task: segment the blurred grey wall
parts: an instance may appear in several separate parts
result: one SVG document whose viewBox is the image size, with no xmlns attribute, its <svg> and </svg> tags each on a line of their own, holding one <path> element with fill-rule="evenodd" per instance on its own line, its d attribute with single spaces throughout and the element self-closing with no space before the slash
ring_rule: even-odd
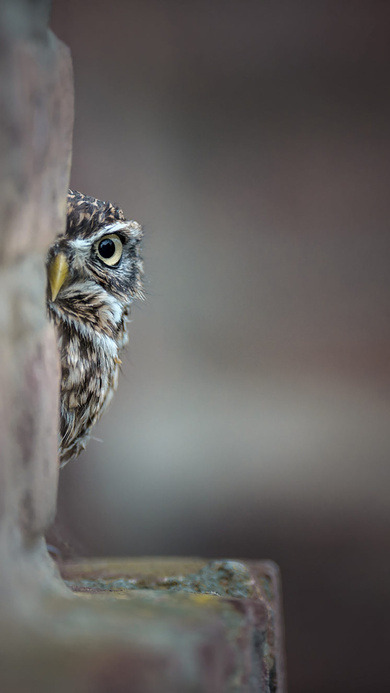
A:
<svg viewBox="0 0 390 693">
<path fill-rule="evenodd" d="M 89 554 L 172 554 L 272 558 L 281 565 L 284 587 L 290 693 L 389 692 L 390 686 L 388 659 L 390 591 L 389 493 L 390 421 L 390 245 L 389 222 L 390 8 L 387 2 L 221 2 L 54 0 L 52 28 L 73 50 L 77 102 L 71 187 L 118 204 L 145 227 L 146 303 L 133 307 L 130 343 L 116 400 L 98 427 L 85 454 L 62 471 L 60 483 L 59 520 Z"/>
</svg>

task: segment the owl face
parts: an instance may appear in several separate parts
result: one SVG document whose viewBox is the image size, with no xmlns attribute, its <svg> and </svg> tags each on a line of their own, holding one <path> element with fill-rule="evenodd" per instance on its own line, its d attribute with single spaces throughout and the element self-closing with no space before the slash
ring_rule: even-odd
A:
<svg viewBox="0 0 390 693">
<path fill-rule="evenodd" d="M 102 203 L 109 209 L 100 209 L 88 200 L 96 201 L 83 195 L 79 202 L 72 200 L 71 212 L 68 211 L 68 220 L 66 233 L 58 238 L 49 250 L 47 261 L 48 285 L 48 308 L 57 318 L 82 331 L 91 329 L 111 336 L 119 324 L 127 308 L 135 297 L 142 297 L 141 281 L 142 269 L 142 262 L 139 256 L 139 247 L 142 231 L 138 223 L 124 219 L 122 211 L 107 203 Z"/>
</svg>

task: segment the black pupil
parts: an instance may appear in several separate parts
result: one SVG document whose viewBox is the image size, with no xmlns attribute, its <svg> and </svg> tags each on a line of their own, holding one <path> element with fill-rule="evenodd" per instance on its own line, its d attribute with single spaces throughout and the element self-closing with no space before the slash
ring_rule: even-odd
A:
<svg viewBox="0 0 390 693">
<path fill-rule="evenodd" d="M 105 239 L 100 242 L 98 247 L 100 255 L 104 258 L 108 259 L 112 257 L 114 255 L 115 251 L 115 244 L 113 240 L 111 239 Z"/>
</svg>

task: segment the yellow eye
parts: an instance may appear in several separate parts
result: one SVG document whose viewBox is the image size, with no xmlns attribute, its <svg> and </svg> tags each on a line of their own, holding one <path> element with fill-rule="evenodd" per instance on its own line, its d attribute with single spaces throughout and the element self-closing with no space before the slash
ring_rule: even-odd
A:
<svg viewBox="0 0 390 693">
<path fill-rule="evenodd" d="M 119 261 L 122 255 L 123 247 L 122 243 L 118 236 L 114 234 L 111 234 L 106 236 L 99 241 L 97 245 L 97 254 L 100 259 L 107 265 L 111 266 L 116 265 Z"/>
</svg>

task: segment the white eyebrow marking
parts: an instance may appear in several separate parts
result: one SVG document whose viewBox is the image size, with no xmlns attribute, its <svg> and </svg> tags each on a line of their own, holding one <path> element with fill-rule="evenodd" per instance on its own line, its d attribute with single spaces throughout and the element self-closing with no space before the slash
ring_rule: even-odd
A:
<svg viewBox="0 0 390 693">
<path fill-rule="evenodd" d="M 138 237 L 141 231 L 141 225 L 134 221 L 118 221 L 100 228 L 96 233 L 85 239 L 72 239 L 68 242 L 76 249 L 84 252 L 90 248 L 94 243 L 104 236 L 109 234 L 118 232 L 122 229 L 127 231 L 131 236 Z"/>
<path fill-rule="evenodd" d="M 139 236 L 142 229 L 141 225 L 137 222 L 133 220 L 129 220 L 125 221 L 119 221 L 105 227 L 105 233 L 114 233 L 123 229 L 130 233 L 130 235 L 135 237 Z"/>
<path fill-rule="evenodd" d="M 128 227 L 128 222 L 118 221 L 104 227 L 105 234 L 108 233 L 113 233 L 122 229 L 127 229 Z"/>
</svg>

